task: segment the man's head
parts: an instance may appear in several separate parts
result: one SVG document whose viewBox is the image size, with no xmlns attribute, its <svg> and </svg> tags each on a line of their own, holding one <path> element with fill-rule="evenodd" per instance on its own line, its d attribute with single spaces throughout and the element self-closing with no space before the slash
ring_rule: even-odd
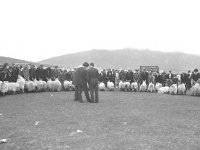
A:
<svg viewBox="0 0 200 150">
<path fill-rule="evenodd" d="M 83 65 L 86 69 L 89 65 L 87 62 L 84 62 Z"/>
<path fill-rule="evenodd" d="M 92 62 L 91 61 L 90 66 L 94 67 L 94 63 Z"/>
<path fill-rule="evenodd" d="M 195 67 L 194 72 L 198 72 L 198 69 L 196 68 Z"/>
</svg>

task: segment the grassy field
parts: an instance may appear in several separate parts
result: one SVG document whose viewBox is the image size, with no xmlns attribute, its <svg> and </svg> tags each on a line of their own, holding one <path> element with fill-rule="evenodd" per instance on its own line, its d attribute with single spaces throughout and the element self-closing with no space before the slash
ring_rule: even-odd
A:
<svg viewBox="0 0 200 150">
<path fill-rule="evenodd" d="M 74 92 L 55 92 L 33 93 L 14 95 L 9 95 L 4 97 L 0 97 L 0 139 L 7 139 L 7 143 L 0 144 L 0 150 L 55 150 L 66 150 L 70 149 L 75 150 L 136 150 L 167 150 L 171 149 L 184 150 L 200 150 L 200 97 L 184 96 L 161 95 L 154 93 L 141 93 L 113 91 L 100 92 L 100 101 L 98 104 L 86 103 L 88 102 L 81 103 L 73 101 L 74 97 Z"/>
</svg>

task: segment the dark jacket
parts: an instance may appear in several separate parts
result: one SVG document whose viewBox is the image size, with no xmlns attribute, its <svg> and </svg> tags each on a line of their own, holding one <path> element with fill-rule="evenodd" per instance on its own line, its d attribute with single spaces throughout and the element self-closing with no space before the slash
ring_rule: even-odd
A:
<svg viewBox="0 0 200 150">
<path fill-rule="evenodd" d="M 83 85 L 83 87 L 86 83 L 87 85 L 86 75 L 86 71 L 85 67 L 81 66 L 79 67 L 78 67 L 75 73 L 75 81 L 76 85 Z"/>
<path fill-rule="evenodd" d="M 102 71 L 99 75 L 99 81 L 102 82 L 106 83 L 107 81 L 107 76 L 105 72 L 106 71 Z"/>
<path fill-rule="evenodd" d="M 29 69 L 30 79 L 31 80 L 33 81 L 36 77 L 36 68 L 33 67 Z"/>
<path fill-rule="evenodd" d="M 89 84 L 89 85 L 93 85 L 98 84 L 99 78 L 99 74 L 98 69 L 95 68 L 91 66 L 92 67 L 87 68 L 86 71 L 86 78 Z"/>
<path fill-rule="evenodd" d="M 125 81 L 130 81 L 132 84 L 133 80 L 133 72 L 131 70 L 130 72 L 128 71 L 125 76 Z"/>
<path fill-rule="evenodd" d="M 36 70 L 36 79 L 38 80 L 42 79 L 42 81 L 45 77 L 44 70 L 42 67 L 38 67 Z"/>
<path fill-rule="evenodd" d="M 174 76 L 175 75 L 171 73 L 171 78 L 169 72 L 167 75 L 166 73 L 166 79 L 173 79 Z"/>
<path fill-rule="evenodd" d="M 191 80 L 192 78 L 196 83 L 197 81 L 200 77 L 200 74 L 197 72 L 195 75 L 194 71 L 191 76 Z"/>
</svg>

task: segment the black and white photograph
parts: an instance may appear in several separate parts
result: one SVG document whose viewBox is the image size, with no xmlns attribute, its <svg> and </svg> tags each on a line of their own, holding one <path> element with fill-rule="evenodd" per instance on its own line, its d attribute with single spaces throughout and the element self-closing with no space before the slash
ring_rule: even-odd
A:
<svg viewBox="0 0 200 150">
<path fill-rule="evenodd" d="M 80 0 L 0 0 L 0 150 L 200 150 L 200 14 L 200 1 L 194 0 Z"/>
</svg>

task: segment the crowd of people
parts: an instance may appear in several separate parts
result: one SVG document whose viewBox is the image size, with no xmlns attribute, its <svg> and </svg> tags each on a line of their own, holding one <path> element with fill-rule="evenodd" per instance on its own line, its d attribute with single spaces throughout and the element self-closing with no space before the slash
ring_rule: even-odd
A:
<svg viewBox="0 0 200 150">
<path fill-rule="evenodd" d="M 48 79 L 54 80 L 57 78 L 62 82 L 65 80 L 72 81 L 72 74 L 74 70 L 75 69 L 70 68 L 66 69 L 62 68 L 57 67 L 59 66 L 51 67 L 45 67 L 42 65 L 37 66 L 33 64 L 14 64 L 14 63 L 10 65 L 7 63 L 2 64 L 4 65 L 0 65 L 0 81 L 16 82 L 18 78 L 18 75 L 22 76 L 26 81 L 40 80 L 40 79 L 47 82 Z"/>
<path fill-rule="evenodd" d="M 154 85 L 157 83 L 161 83 L 163 87 L 164 86 L 170 86 L 173 84 L 183 83 L 185 84 L 187 89 L 190 89 L 192 85 L 193 85 L 197 82 L 200 77 L 200 75 L 198 71 L 198 69 L 193 69 L 195 70 L 191 72 L 189 69 L 187 73 L 183 73 L 177 74 L 171 72 L 173 71 L 169 71 L 167 74 L 165 71 L 157 72 L 148 71 L 145 69 L 139 71 L 139 69 L 135 69 L 135 71 L 130 70 L 132 69 L 124 70 L 118 70 L 108 69 L 108 71 L 107 71 L 103 69 L 100 73 L 100 77 L 99 81 L 104 83 L 106 85 L 108 81 L 112 81 L 115 85 L 115 87 L 118 87 L 119 81 L 121 81 L 133 83 L 134 82 L 138 82 L 139 85 L 141 85 L 143 81 L 146 81 L 146 84 L 153 83 Z"/>
<path fill-rule="evenodd" d="M 94 67 L 94 62 L 89 65 L 86 61 L 81 67 L 71 68 L 59 68 L 58 66 L 50 67 L 45 67 L 42 65 L 37 66 L 33 64 L 13 64 L 9 65 L 7 62 L 0 66 L 0 81 L 16 82 L 19 74 L 21 76 L 27 81 L 41 80 L 47 82 L 50 78 L 53 82 L 57 78 L 63 86 L 64 81 L 72 81 L 75 86 L 75 100 L 83 101 L 80 93 L 84 91 L 88 101 L 94 102 L 98 102 L 98 94 L 96 91 L 98 88 L 98 83 L 103 82 L 107 88 L 107 83 L 110 82 L 114 83 L 114 87 L 118 89 L 120 81 L 134 83 L 132 82 L 137 82 L 140 86 L 144 80 L 148 86 L 149 83 L 157 84 L 155 83 L 161 83 L 163 87 L 166 86 L 170 86 L 174 84 L 184 83 L 186 85 L 186 89 L 189 90 L 193 85 L 199 81 L 200 75 L 197 68 L 192 71 L 188 70 L 188 72 L 176 74 L 171 71 L 167 73 L 165 71 L 155 72 L 149 71 L 145 69 L 141 70 L 137 69 L 134 70 L 130 69 L 125 70 L 123 69 L 103 69 Z M 95 74 L 95 81 L 90 81 L 91 76 L 94 76 L 93 72 L 90 76 L 81 74 L 76 72 L 80 72 L 82 66 L 82 70 L 88 71 L 87 70 L 92 67 L 96 69 L 98 73 L 98 78 Z M 80 85 L 80 82 L 87 79 L 87 82 L 92 90 L 90 95 L 91 97 L 87 96 L 89 95 L 86 89 L 85 85 L 77 86 L 75 85 Z M 94 92 L 97 94 L 96 98 L 94 98 Z M 90 84 L 91 82 L 96 84 Z"/>
</svg>

